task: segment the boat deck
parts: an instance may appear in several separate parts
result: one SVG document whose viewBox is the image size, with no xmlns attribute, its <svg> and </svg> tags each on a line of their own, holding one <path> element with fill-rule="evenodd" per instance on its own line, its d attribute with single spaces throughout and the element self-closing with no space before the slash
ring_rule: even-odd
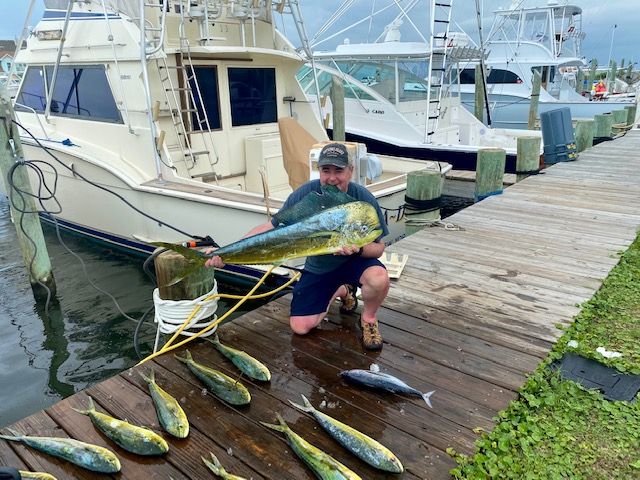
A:
<svg viewBox="0 0 640 480">
<path fill-rule="evenodd" d="M 251 405 L 235 409 L 204 393 L 201 383 L 171 353 L 131 369 L 12 425 L 26 434 L 71 437 L 112 448 L 122 461 L 122 472 L 113 478 L 213 478 L 199 457 L 213 451 L 230 473 L 254 479 L 312 479 L 314 475 L 294 454 L 281 433 L 266 429 L 260 422 L 273 422 L 278 411 L 295 431 L 366 478 L 446 479 L 455 462 L 444 452 L 448 448 L 472 455 L 478 435 L 473 429 L 492 430 L 496 413 L 507 407 L 525 381 L 563 332 L 556 325 L 569 325 L 580 303 L 590 299 L 635 237 L 640 223 L 640 131 L 634 130 L 623 137 L 584 151 L 577 162 L 558 164 L 446 219 L 461 229 L 428 228 L 405 239 L 387 249 L 410 256 L 399 279 L 395 279 L 379 316 L 385 346 L 380 353 L 363 352 L 356 335 L 355 315 L 340 315 L 335 305 L 321 328 L 304 337 L 293 335 L 288 328 L 289 297 L 280 298 L 219 328 L 221 340 L 266 362 L 273 374 L 269 384 L 240 379 L 252 393 Z M 86 408 L 89 394 L 101 410 L 134 423 L 159 428 L 148 390 L 136 371 L 154 369 L 158 383 L 181 402 L 192 424 L 187 440 L 168 439 L 171 451 L 164 457 L 139 457 L 122 451 L 93 428 L 89 419 L 70 408 Z M 351 455 L 323 432 L 314 419 L 290 406 L 288 400 L 300 402 L 303 393 L 314 406 L 375 438 L 396 453 L 406 468 L 401 475 L 379 473 Z M 436 390 L 431 411 L 421 399 L 358 388 L 344 383 L 338 376 L 341 369 L 368 368 L 372 362 L 421 391 Z M 105 478 L 16 443 L 0 441 L 0 464 L 48 472 L 61 478 Z M 204 340 L 187 345 L 197 361 L 237 376 L 234 366 Z"/>
</svg>

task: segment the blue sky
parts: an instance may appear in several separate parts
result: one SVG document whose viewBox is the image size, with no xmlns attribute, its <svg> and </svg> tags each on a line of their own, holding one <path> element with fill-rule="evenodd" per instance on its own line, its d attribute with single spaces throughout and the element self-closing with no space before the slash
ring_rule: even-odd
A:
<svg viewBox="0 0 640 480">
<path fill-rule="evenodd" d="M 583 29 L 587 35 L 583 43 L 583 53 L 587 59 L 597 58 L 600 65 L 606 65 L 610 57 L 619 63 L 623 58 L 627 64 L 632 60 L 640 63 L 640 10 L 638 0 L 575 0 L 571 2 L 583 8 Z M 0 0 L 0 39 L 12 39 L 20 34 L 29 5 L 31 0 Z M 314 34 L 343 1 L 341 0 L 300 0 L 300 6 L 309 36 Z M 473 37 L 477 37 L 477 22 L 475 12 L 475 0 L 453 0 L 453 18 L 463 29 Z M 488 33 L 492 17 L 491 11 L 499 7 L 507 8 L 512 0 L 479 0 L 485 12 L 484 33 Z M 40 0 L 34 10 L 34 17 L 29 25 L 34 25 L 41 15 L 45 5 Z M 536 0 L 540 5 L 548 0 Z M 374 0 L 369 0 L 363 4 L 371 4 Z M 363 41 L 361 38 L 352 41 Z M 385 25 L 379 25 L 380 30 Z M 406 4 L 407 0 L 401 0 Z"/>
</svg>

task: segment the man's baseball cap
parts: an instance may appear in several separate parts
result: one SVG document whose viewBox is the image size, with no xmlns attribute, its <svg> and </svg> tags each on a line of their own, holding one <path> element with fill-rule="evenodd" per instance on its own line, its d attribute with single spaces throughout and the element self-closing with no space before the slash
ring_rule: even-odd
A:
<svg viewBox="0 0 640 480">
<path fill-rule="evenodd" d="M 331 165 L 342 168 L 344 168 L 350 165 L 348 152 L 346 147 L 342 144 L 338 143 L 331 143 L 324 146 L 319 154 L 317 166 L 319 168 L 324 166 Z"/>
</svg>

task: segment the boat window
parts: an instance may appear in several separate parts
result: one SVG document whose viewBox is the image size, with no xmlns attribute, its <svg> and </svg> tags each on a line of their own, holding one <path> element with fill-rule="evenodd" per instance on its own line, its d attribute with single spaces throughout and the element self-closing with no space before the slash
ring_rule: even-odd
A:
<svg viewBox="0 0 640 480">
<path fill-rule="evenodd" d="M 310 65 L 303 65 L 299 71 L 297 72 L 296 76 L 301 85 L 302 89 L 306 91 L 309 84 L 313 82 L 314 79 Z"/>
<path fill-rule="evenodd" d="M 277 122 L 277 116 L 275 78 L 275 68 L 229 68 L 228 73 L 231 109 L 232 121 L 232 126 L 239 126 Z"/>
<path fill-rule="evenodd" d="M 507 84 L 522 83 L 522 79 L 515 73 L 507 70 L 499 69 L 492 69 L 487 78 L 487 84 Z M 460 74 L 460 84 L 475 84 L 475 69 L 464 69 Z"/>
<path fill-rule="evenodd" d="M 196 111 L 191 113 L 192 130 L 196 131 L 212 129 L 213 130 L 221 128 L 219 101 L 218 79 L 216 66 L 194 66 L 193 69 L 195 76 L 190 75 L 189 81 L 190 87 L 194 97 Z M 197 86 L 195 81 L 197 78 Z"/>
<path fill-rule="evenodd" d="M 122 123 L 122 118 L 111 91 L 106 75 L 105 66 L 82 66 L 60 65 L 57 74 L 50 109 L 52 115 L 61 116 L 80 117 L 84 119 Z M 44 78 L 43 67 L 28 67 L 24 82 L 16 101 L 39 112 L 44 112 L 46 107 L 46 96 L 47 86 L 51 85 L 54 67 L 46 66 L 46 79 Z"/>
</svg>

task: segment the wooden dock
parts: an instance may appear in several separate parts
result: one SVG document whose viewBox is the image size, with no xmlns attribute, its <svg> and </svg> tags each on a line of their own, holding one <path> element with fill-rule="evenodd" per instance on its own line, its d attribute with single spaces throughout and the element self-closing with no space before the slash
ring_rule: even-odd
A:
<svg viewBox="0 0 640 480">
<path fill-rule="evenodd" d="M 252 393 L 251 405 L 235 409 L 204 393 L 199 381 L 170 354 L 127 371 L 12 425 L 28 435 L 71 437 L 114 449 L 123 464 L 118 479 L 165 478 L 214 478 L 199 458 L 213 451 L 230 473 L 254 479 L 310 479 L 315 477 L 285 443 L 283 435 L 263 427 L 259 422 L 273 422 L 278 411 L 296 432 L 367 479 L 447 479 L 454 462 L 445 452 L 447 446 L 471 455 L 475 450 L 476 426 L 490 431 L 494 424 L 492 418 L 517 397 L 517 390 L 563 333 L 556 325 L 568 325 L 579 310 L 578 305 L 591 297 L 635 237 L 640 224 L 640 131 L 633 130 L 623 137 L 582 152 L 577 162 L 558 164 L 446 219 L 461 229 L 428 228 L 390 247 L 388 251 L 410 255 L 400 279 L 395 279 L 379 317 L 385 345 L 380 353 L 363 352 L 354 327 L 356 316 L 341 316 L 335 306 L 321 328 L 304 337 L 293 335 L 288 328 L 289 297 L 279 299 L 219 328 L 222 342 L 240 348 L 267 363 L 273 374 L 269 384 L 242 380 Z M 148 390 L 136 371 L 154 369 L 158 383 L 181 401 L 191 423 L 191 433 L 185 441 L 168 438 L 171 450 L 163 457 L 141 457 L 126 453 L 96 431 L 86 416 L 74 412 L 71 407 L 86 408 L 89 394 L 102 411 L 137 424 L 159 428 Z M 312 418 L 290 406 L 288 400 L 300 402 L 302 394 L 323 411 L 381 441 L 399 456 L 406 469 L 401 475 L 379 473 L 356 458 L 331 439 Z M 431 411 L 421 399 L 361 389 L 345 384 L 338 375 L 342 369 L 367 368 L 373 362 L 421 391 L 436 390 Z M 48 472 L 61 479 L 76 478 L 88 479 L 109 478 L 70 465 L 17 443 L 0 441 L 0 464 Z M 236 376 L 238 371 L 207 342 L 196 341 L 188 346 L 197 361 Z"/>
</svg>

